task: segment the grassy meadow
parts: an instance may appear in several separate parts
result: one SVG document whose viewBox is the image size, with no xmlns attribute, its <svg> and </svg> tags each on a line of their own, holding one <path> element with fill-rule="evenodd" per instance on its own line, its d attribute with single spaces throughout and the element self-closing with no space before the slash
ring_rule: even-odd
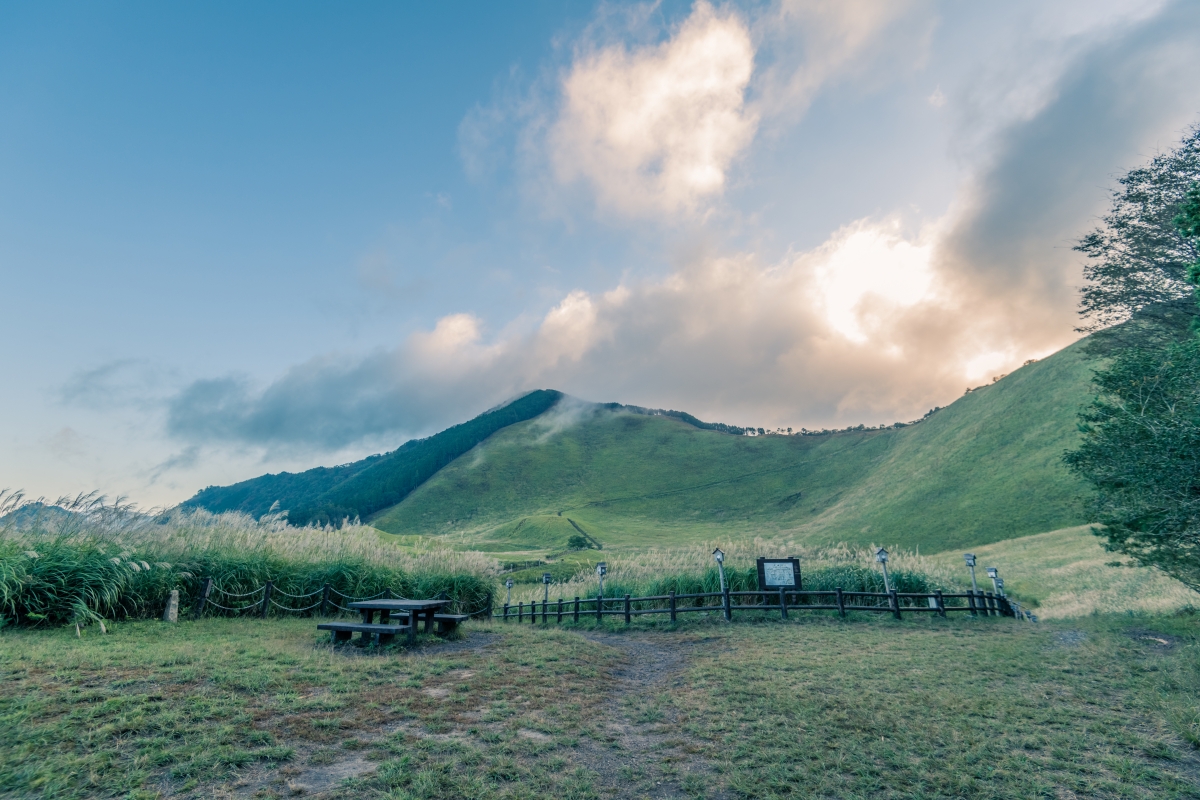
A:
<svg viewBox="0 0 1200 800">
<path fill-rule="evenodd" d="M 0 631 L 0 795 L 44 798 L 237 796 L 363 798 L 554 797 L 829 798 L 1200 797 L 1200 617 L 1113 615 L 1031 624 L 1004 619 L 837 617 L 811 614 L 784 623 L 769 617 L 730 626 L 713 617 L 669 625 L 661 621 L 558 628 L 471 623 L 457 643 L 423 641 L 414 651 L 332 648 L 310 620 L 202 620 L 174 625 L 151 621 L 116 623 L 106 635 L 53 628 Z"/>
</svg>

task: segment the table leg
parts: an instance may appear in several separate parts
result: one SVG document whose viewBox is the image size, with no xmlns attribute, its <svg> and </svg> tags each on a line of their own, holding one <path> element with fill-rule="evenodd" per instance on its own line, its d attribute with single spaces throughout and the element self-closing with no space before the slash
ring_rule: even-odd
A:
<svg viewBox="0 0 1200 800">
<path fill-rule="evenodd" d="M 382 609 L 380 612 L 380 624 L 388 624 L 390 620 L 390 610 L 386 609 Z"/>
<path fill-rule="evenodd" d="M 425 620 L 424 633 L 432 633 L 435 623 L 434 617 L 437 609 L 428 609 L 425 613 Z"/>
<path fill-rule="evenodd" d="M 374 614 L 374 610 L 369 608 L 365 609 L 361 609 L 363 624 L 371 624 Z"/>
</svg>

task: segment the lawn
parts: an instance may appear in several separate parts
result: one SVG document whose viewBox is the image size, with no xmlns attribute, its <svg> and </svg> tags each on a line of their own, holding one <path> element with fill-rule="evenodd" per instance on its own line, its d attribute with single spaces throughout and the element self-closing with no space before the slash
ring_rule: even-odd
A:
<svg viewBox="0 0 1200 800">
<path fill-rule="evenodd" d="M 1005 619 L 836 617 L 807 614 L 789 621 L 692 619 L 674 628 L 659 621 L 600 629 L 470 624 L 460 642 L 423 641 L 415 651 L 331 649 L 310 620 L 205 620 L 172 626 L 154 622 L 121 623 L 99 631 L 7 629 L 0 636 L 0 794 L 9 797 L 301 796 L 418 798 L 499 797 L 605 798 L 610 797 L 906 797 L 1200 797 L 1200 617 L 1112 615 L 1030 624 Z"/>
</svg>

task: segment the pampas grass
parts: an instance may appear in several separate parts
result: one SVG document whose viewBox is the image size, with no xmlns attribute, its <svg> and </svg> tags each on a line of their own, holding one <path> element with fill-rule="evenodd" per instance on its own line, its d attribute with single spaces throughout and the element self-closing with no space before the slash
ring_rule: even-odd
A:
<svg viewBox="0 0 1200 800">
<path fill-rule="evenodd" d="M 206 576 L 214 579 L 213 601 L 233 608 L 247 604 L 245 599 L 230 600 L 225 596 L 252 593 L 270 580 L 275 582 L 277 605 L 297 610 L 313 604 L 313 594 L 329 583 L 341 595 L 355 597 L 375 595 L 388 590 L 401 597 L 431 597 L 446 593 L 458 613 L 474 613 L 488 607 L 498 564 L 482 554 L 429 547 L 404 550 L 381 541 L 375 529 L 348 521 L 340 528 L 290 526 L 282 515 L 268 515 L 259 520 L 237 513 L 214 514 L 204 511 L 139 512 L 135 507 L 92 494 L 60 499 L 51 505 L 27 501 L 19 494 L 0 494 L 0 624 L 87 624 L 104 620 L 158 615 L 171 589 L 179 589 L 182 608 L 191 607 Z"/>
</svg>

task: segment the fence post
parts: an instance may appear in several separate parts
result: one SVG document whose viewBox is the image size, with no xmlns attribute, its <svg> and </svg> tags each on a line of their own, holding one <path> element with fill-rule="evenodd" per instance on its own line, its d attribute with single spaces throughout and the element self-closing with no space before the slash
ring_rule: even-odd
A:
<svg viewBox="0 0 1200 800">
<path fill-rule="evenodd" d="M 487 597 L 486 616 L 489 620 L 493 617 L 494 611 L 494 599 L 492 590 L 489 588 Z"/>
<path fill-rule="evenodd" d="M 669 599 L 670 619 L 671 623 L 675 623 L 677 619 L 676 594 L 675 590 L 671 590 L 669 594 Z"/>
<path fill-rule="evenodd" d="M 630 594 L 625 594 L 624 599 L 624 612 L 625 624 L 630 624 L 631 620 L 631 607 Z"/>
<path fill-rule="evenodd" d="M 536 601 L 531 601 L 531 624 L 536 624 L 537 618 L 537 605 Z"/>
<path fill-rule="evenodd" d="M 988 608 L 989 616 L 1000 616 L 994 593 L 985 593 L 986 600 L 985 601 Z"/>
<path fill-rule="evenodd" d="M 520 601 L 518 608 L 518 622 L 519 624 L 523 622 L 523 601 Z"/>
<path fill-rule="evenodd" d="M 596 602 L 596 618 L 598 623 L 602 623 L 602 605 L 603 599 L 602 595 L 598 594 Z"/>
<path fill-rule="evenodd" d="M 785 589 L 781 586 L 779 589 L 779 600 L 781 619 L 788 619 L 787 605 L 786 600 Z"/>
<path fill-rule="evenodd" d="M 724 617 L 727 621 L 731 621 L 731 600 L 729 587 L 726 585 L 723 591 L 723 599 Z"/>
<path fill-rule="evenodd" d="M 544 625 L 547 623 L 547 615 L 549 603 L 548 599 L 543 601 L 542 612 L 542 621 Z"/>
<path fill-rule="evenodd" d="M 508 621 L 510 605 L 506 602 L 503 607 L 503 621 L 507 622 Z"/>
<path fill-rule="evenodd" d="M 843 590 L 841 587 L 836 587 L 836 601 L 839 613 L 842 618 L 845 618 L 846 614 L 844 601 Z"/>
<path fill-rule="evenodd" d="M 173 623 L 178 622 L 179 591 L 176 589 L 170 591 L 162 619 L 166 622 Z"/>
<path fill-rule="evenodd" d="M 579 596 L 574 596 L 574 604 L 573 621 L 578 623 L 579 619 L 580 607 L 580 600 Z"/>
<path fill-rule="evenodd" d="M 562 621 L 563 607 L 563 600 L 561 597 L 558 599 L 557 610 L 557 621 L 560 625 Z"/>
<path fill-rule="evenodd" d="M 394 599 L 392 590 L 388 586 L 384 591 L 384 599 Z"/>
<path fill-rule="evenodd" d="M 265 585 L 262 603 L 261 616 L 264 620 L 267 616 L 273 588 L 273 581 L 268 580 Z"/>
<path fill-rule="evenodd" d="M 328 608 L 331 591 L 331 586 L 328 582 L 323 585 L 320 615 L 323 617 L 328 615 Z"/>
<path fill-rule="evenodd" d="M 938 615 L 944 618 L 946 617 L 945 605 L 942 590 L 938 589 L 935 593 L 936 605 Z"/>
<path fill-rule="evenodd" d="M 213 586 L 213 578 L 208 577 L 203 580 L 201 590 L 197 599 L 192 615 L 198 617 L 203 611 L 207 602 Z"/>
<path fill-rule="evenodd" d="M 977 616 L 977 613 L 974 592 L 969 590 L 966 593 L 968 601 L 969 613 L 972 616 Z"/>
<path fill-rule="evenodd" d="M 889 593 L 889 598 L 893 613 L 896 619 L 902 619 L 897 592 L 894 588 Z"/>
</svg>

